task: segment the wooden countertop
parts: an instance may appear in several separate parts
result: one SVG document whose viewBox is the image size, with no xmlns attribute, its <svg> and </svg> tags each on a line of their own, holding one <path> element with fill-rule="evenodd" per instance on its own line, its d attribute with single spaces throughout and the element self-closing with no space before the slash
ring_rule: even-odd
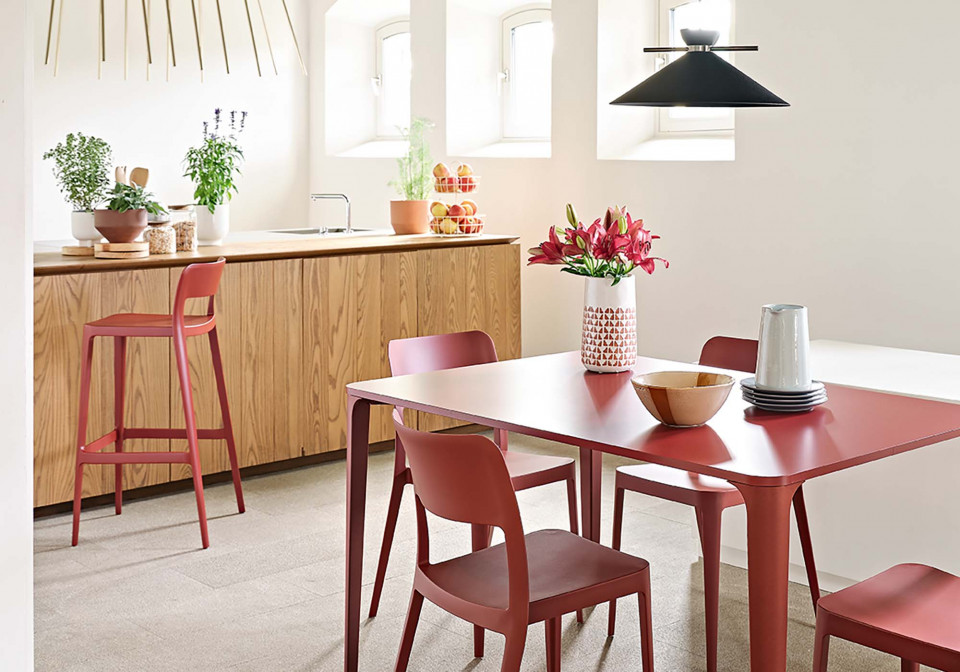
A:
<svg viewBox="0 0 960 672">
<path fill-rule="evenodd" d="M 180 266 L 196 262 L 213 261 L 222 256 L 231 262 L 357 254 L 512 243 L 517 240 L 518 236 L 486 234 L 477 236 L 447 237 L 432 235 L 360 235 L 348 237 L 328 238 L 296 236 L 266 232 L 249 232 L 237 234 L 221 246 L 202 246 L 192 252 L 182 252 L 170 255 L 155 255 L 140 259 L 96 259 L 92 257 L 77 257 L 63 256 L 58 250 L 60 244 L 36 243 L 34 257 L 34 276 Z"/>
</svg>

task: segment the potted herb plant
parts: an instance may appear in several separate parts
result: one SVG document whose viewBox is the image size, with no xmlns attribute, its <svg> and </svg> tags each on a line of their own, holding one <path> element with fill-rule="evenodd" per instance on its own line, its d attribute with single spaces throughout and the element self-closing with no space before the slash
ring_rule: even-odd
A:
<svg viewBox="0 0 960 672">
<path fill-rule="evenodd" d="M 194 197 L 196 204 L 198 243 L 218 246 L 229 231 L 229 202 L 237 191 L 236 176 L 241 174 L 239 167 L 245 157 L 237 139 L 244 129 L 247 112 L 230 111 L 229 116 L 229 131 L 225 134 L 220 133 L 221 111 L 218 107 L 214 113 L 213 130 L 210 130 L 208 122 L 204 122 L 203 128 L 204 140 L 200 146 L 188 149 L 184 161 L 186 168 L 185 176 L 190 178 L 195 186 Z"/>
<path fill-rule="evenodd" d="M 142 186 L 116 183 L 114 189 L 107 194 L 109 200 L 105 208 L 94 210 L 96 230 L 111 243 L 133 243 L 146 228 L 148 214 L 158 215 L 166 211 L 153 198 L 153 194 L 146 191 Z"/>
<path fill-rule="evenodd" d="M 428 120 L 421 118 L 413 118 L 409 129 L 405 129 L 402 134 L 408 145 L 406 154 L 398 159 L 399 177 L 390 183 L 403 199 L 390 202 L 391 224 L 397 234 L 420 234 L 428 232 L 430 218 L 428 197 L 430 196 L 434 182 L 429 146 L 425 137 L 426 131 L 434 126 Z"/>
<path fill-rule="evenodd" d="M 69 133 L 65 140 L 43 154 L 43 160 L 54 160 L 54 174 L 60 189 L 73 209 L 71 216 L 71 232 L 81 245 L 91 246 L 101 238 L 94 225 L 94 208 L 103 200 L 110 183 L 108 173 L 111 162 L 111 149 L 108 143 L 98 137 Z"/>
</svg>

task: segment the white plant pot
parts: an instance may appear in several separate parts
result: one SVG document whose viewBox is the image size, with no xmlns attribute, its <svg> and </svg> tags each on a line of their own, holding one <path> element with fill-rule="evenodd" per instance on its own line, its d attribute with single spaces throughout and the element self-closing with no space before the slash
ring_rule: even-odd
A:
<svg viewBox="0 0 960 672">
<path fill-rule="evenodd" d="M 636 365 L 637 353 L 635 277 L 622 278 L 615 286 L 610 278 L 585 277 L 584 305 L 581 350 L 582 363 L 587 370 L 600 373 L 619 372 L 630 370 Z"/>
<path fill-rule="evenodd" d="M 95 220 L 93 211 L 73 211 L 71 214 L 71 231 L 73 236 L 81 246 L 85 246 L 90 247 L 97 243 L 101 242 L 102 238 L 101 234 L 95 227 Z"/>
<path fill-rule="evenodd" d="M 200 205 L 196 206 L 197 228 L 197 239 L 199 245 L 221 245 L 229 230 L 229 205 L 225 203 L 216 206 L 215 211 L 211 213 L 209 207 Z"/>
</svg>

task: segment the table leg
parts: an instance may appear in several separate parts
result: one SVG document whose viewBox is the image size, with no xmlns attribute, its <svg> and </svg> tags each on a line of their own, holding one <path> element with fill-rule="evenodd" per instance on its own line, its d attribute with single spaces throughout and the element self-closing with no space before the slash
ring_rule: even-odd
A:
<svg viewBox="0 0 960 672">
<path fill-rule="evenodd" d="M 347 510 L 346 531 L 345 631 L 344 648 L 344 672 L 358 672 L 359 635 L 361 610 L 362 566 L 364 542 L 365 499 L 367 484 L 367 468 L 368 462 L 370 401 L 348 395 L 347 465 L 346 506 Z"/>
<path fill-rule="evenodd" d="M 787 608 L 789 565 L 790 515 L 792 498 L 800 484 L 771 487 L 760 487 L 734 483 L 742 494 L 746 505 L 747 523 L 750 647 L 751 672 L 785 672 L 787 653 Z"/>
<path fill-rule="evenodd" d="M 582 520 L 582 537 L 600 543 L 600 513 L 602 462 L 602 452 L 580 447 L 581 510 Z"/>
</svg>

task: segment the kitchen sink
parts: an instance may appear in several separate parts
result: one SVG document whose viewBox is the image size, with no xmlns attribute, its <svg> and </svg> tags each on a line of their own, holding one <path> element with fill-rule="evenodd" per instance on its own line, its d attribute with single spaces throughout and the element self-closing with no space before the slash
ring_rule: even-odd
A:
<svg viewBox="0 0 960 672">
<path fill-rule="evenodd" d="M 305 228 L 295 229 L 273 230 L 269 233 L 300 235 L 312 235 L 316 236 L 334 234 L 346 235 L 348 232 L 345 227 L 330 227 L 325 230 L 317 228 Z M 375 229 L 354 228 L 349 232 L 350 235 L 357 234 L 367 234 L 374 233 Z"/>
</svg>

